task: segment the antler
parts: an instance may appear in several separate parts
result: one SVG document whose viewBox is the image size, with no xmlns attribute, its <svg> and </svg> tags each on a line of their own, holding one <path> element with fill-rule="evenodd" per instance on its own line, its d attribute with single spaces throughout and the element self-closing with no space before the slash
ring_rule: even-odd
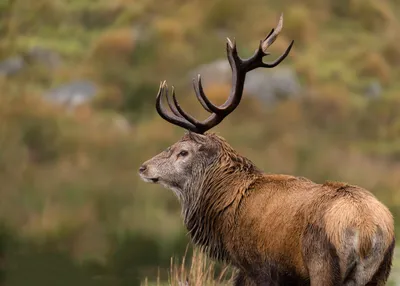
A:
<svg viewBox="0 0 400 286">
<path fill-rule="evenodd" d="M 228 60 L 232 71 L 232 90 L 226 102 L 220 106 L 214 105 L 205 95 L 202 84 L 200 75 L 198 75 L 197 81 L 193 78 L 193 86 L 195 91 L 196 97 L 205 110 L 212 114 L 205 120 L 201 122 L 197 120 L 183 110 L 178 103 L 175 94 L 174 88 L 172 85 L 172 102 L 169 95 L 168 88 L 166 81 L 161 82 L 156 101 L 156 107 L 157 111 L 162 118 L 171 123 L 189 130 L 196 133 L 202 134 L 217 125 L 239 105 L 242 97 L 245 79 L 247 73 L 257 68 L 273 68 L 280 64 L 288 55 L 295 41 L 292 41 L 284 53 L 277 59 L 273 62 L 269 63 L 263 63 L 263 57 L 270 54 L 267 51 L 268 47 L 274 42 L 281 31 L 283 24 L 283 15 L 281 15 L 276 28 L 272 30 L 265 39 L 260 41 L 259 47 L 251 57 L 247 59 L 240 58 L 237 51 L 236 43 L 228 38 L 226 47 Z M 161 101 L 163 96 L 166 97 L 169 108 L 172 113 L 168 114 Z"/>
</svg>

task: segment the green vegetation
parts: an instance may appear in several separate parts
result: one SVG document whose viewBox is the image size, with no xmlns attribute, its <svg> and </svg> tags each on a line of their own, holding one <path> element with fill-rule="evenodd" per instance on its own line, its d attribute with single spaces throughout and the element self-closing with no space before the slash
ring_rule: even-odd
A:
<svg viewBox="0 0 400 286">
<path fill-rule="evenodd" d="M 215 130 L 227 139 L 231 145 L 266 171 L 306 176 L 316 181 L 342 180 L 368 188 L 390 208 L 398 221 L 400 213 L 400 98 L 398 94 L 400 70 L 400 2 L 395 0 L 246 0 L 190 0 L 95 0 L 0 0 L 0 59 L 22 55 L 26 66 L 17 74 L 0 77 L 0 214 L 2 229 L 0 237 L 0 285 L 139 285 L 143 283 L 165 285 L 169 277 L 172 285 L 189 277 L 194 285 L 213 284 L 212 279 L 221 273 L 221 266 L 217 264 L 215 276 L 201 254 L 189 252 L 185 265 L 193 267 L 186 271 L 171 265 L 170 256 L 181 258 L 189 241 L 182 223 L 179 204 L 171 192 L 140 181 L 136 171 L 141 163 L 174 142 L 183 134 L 183 130 L 168 124 L 156 114 L 154 102 L 160 80 L 166 79 L 177 87 L 177 95 L 185 108 L 196 116 L 205 117 L 194 96 L 187 74 L 192 68 L 225 56 L 225 37 L 236 38 L 241 55 L 248 56 L 276 23 L 280 13 L 284 12 L 284 26 L 282 34 L 271 48 L 272 58 L 281 53 L 292 38 L 296 41 L 292 52 L 283 64 L 296 70 L 305 89 L 301 98 L 282 101 L 270 108 L 265 108 L 249 96 L 245 97 L 240 107 Z M 83 104 L 71 112 L 43 100 L 43 94 L 53 87 L 78 79 L 92 80 L 101 90 L 92 102 Z M 29 52 L 35 45 L 59 53 L 62 65 L 51 69 L 29 57 Z M 372 99 L 364 96 L 364 88 L 373 81 L 378 81 L 383 88 L 381 97 Z M 215 85 L 205 90 L 219 104 L 227 94 L 229 86 Z M 130 122 L 130 130 L 116 127 L 121 114 Z M 400 258 L 394 265 L 400 268 Z"/>
</svg>

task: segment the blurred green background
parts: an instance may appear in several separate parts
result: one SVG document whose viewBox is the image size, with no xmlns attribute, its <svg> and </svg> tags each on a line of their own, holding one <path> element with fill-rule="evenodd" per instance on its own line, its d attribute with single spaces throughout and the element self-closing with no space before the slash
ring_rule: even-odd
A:
<svg viewBox="0 0 400 286">
<path fill-rule="evenodd" d="M 283 32 L 270 49 L 272 55 L 265 60 L 272 60 L 284 51 L 293 38 L 295 44 L 288 58 L 278 68 L 251 72 L 247 79 L 244 98 L 240 106 L 214 130 L 227 139 L 233 147 L 266 171 L 304 176 L 321 183 L 327 180 L 343 180 L 369 189 L 392 210 L 397 224 L 400 213 L 400 0 L 88 0 L 0 0 L 0 285 L 61 285 L 139 285 L 147 276 L 149 281 L 168 281 L 171 256 L 181 258 L 189 241 L 180 216 L 180 206 L 171 191 L 141 181 L 136 173 L 140 164 L 179 139 L 185 131 L 160 119 L 154 108 L 155 98 L 160 81 L 165 79 L 176 86 L 178 98 L 184 108 L 200 119 L 207 116 L 194 97 L 190 81 L 199 71 L 202 75 L 207 96 L 220 105 L 227 97 L 230 87 L 230 72 L 225 53 L 226 37 L 236 38 L 240 55 L 246 57 L 251 55 L 260 42 L 277 23 L 280 13 L 284 13 Z M 391 278 L 392 283 L 400 279 L 400 259 L 396 258 Z"/>
</svg>

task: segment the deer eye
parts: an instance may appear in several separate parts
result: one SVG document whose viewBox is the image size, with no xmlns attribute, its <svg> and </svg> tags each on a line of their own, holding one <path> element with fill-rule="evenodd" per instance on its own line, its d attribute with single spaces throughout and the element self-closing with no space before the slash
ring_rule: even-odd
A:
<svg viewBox="0 0 400 286">
<path fill-rule="evenodd" d="M 178 156 L 180 156 L 184 157 L 188 155 L 188 151 L 184 150 L 181 150 L 178 154 Z"/>
</svg>

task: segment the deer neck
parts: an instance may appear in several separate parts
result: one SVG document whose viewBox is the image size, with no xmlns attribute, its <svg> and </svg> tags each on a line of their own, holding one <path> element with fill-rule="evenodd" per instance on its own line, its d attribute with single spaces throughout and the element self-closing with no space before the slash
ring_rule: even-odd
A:
<svg viewBox="0 0 400 286">
<path fill-rule="evenodd" d="M 226 256 L 222 241 L 223 235 L 230 231 L 222 229 L 226 225 L 234 226 L 235 222 L 234 214 L 239 206 L 241 200 L 252 183 L 260 176 L 261 172 L 252 164 L 244 164 L 242 160 L 234 161 L 222 168 L 210 168 L 201 175 L 197 176 L 187 188 L 184 193 L 192 195 L 186 196 L 182 208 L 185 226 L 186 226 L 194 244 L 203 248 L 210 254 L 214 254 L 214 259 L 224 260 Z"/>
</svg>

